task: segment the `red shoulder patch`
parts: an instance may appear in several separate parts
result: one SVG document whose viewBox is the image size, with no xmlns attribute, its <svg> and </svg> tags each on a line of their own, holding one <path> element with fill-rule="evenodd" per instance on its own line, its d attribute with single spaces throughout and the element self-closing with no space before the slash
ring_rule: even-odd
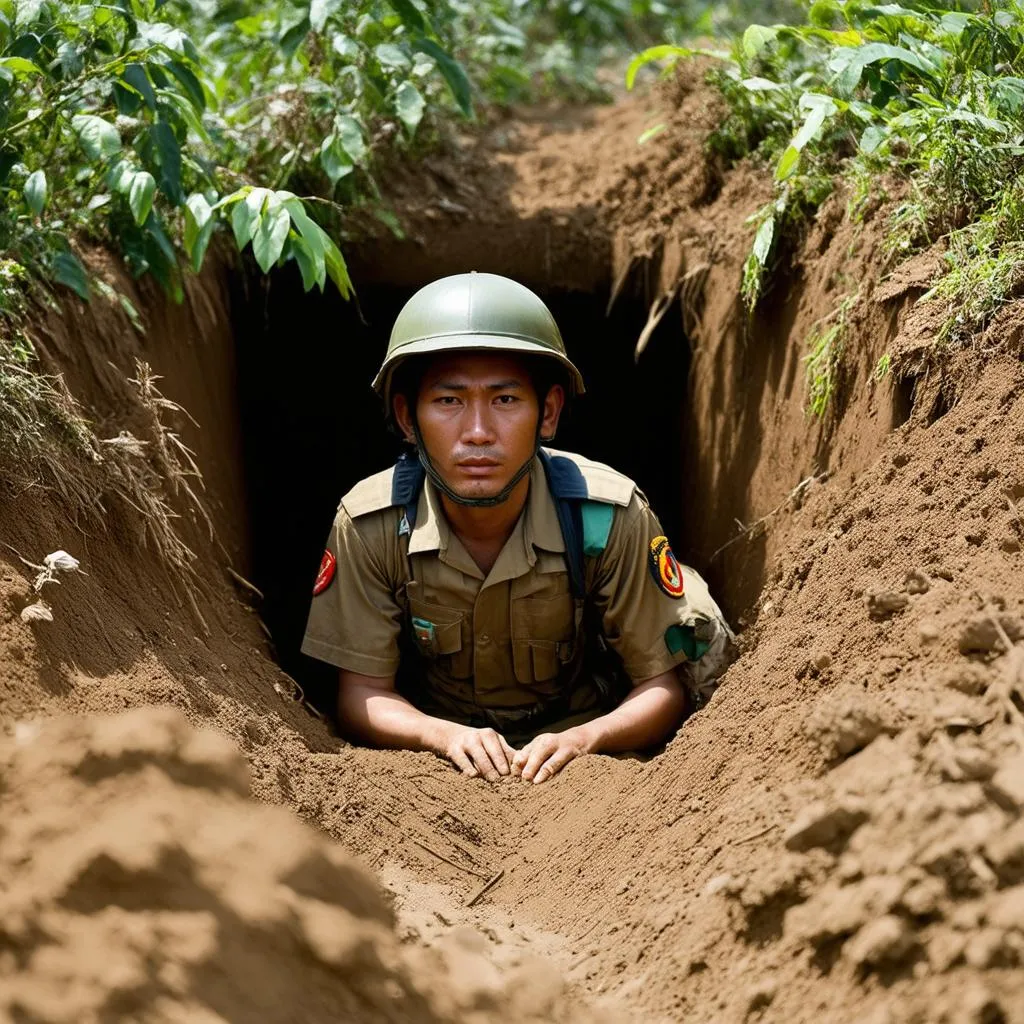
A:
<svg viewBox="0 0 1024 1024">
<path fill-rule="evenodd" d="M 684 593 L 684 578 L 678 562 L 671 549 L 666 536 L 659 536 L 651 539 L 649 551 L 649 565 L 652 576 L 663 593 L 672 598 L 681 598 Z"/>
<path fill-rule="evenodd" d="M 336 568 L 336 558 L 330 551 L 325 550 L 318 572 L 313 590 L 313 597 L 317 596 L 324 592 L 330 585 L 335 576 Z"/>
</svg>

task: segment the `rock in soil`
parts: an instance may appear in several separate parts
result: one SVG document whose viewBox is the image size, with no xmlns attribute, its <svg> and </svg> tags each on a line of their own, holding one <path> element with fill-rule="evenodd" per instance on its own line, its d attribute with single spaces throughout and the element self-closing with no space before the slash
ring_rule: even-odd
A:
<svg viewBox="0 0 1024 1024">
<path fill-rule="evenodd" d="M 853 963 L 860 967 L 876 967 L 886 962 L 894 963 L 904 958 L 918 944 L 909 923 L 902 918 L 892 915 L 884 915 L 861 929 L 858 933 L 846 946 L 844 952 Z"/>
<path fill-rule="evenodd" d="M 868 811 L 861 805 L 849 802 L 831 805 L 825 802 L 818 802 L 805 809 L 785 833 L 784 842 L 788 849 L 800 852 L 816 847 L 830 848 L 842 843 L 868 818 Z"/>
</svg>

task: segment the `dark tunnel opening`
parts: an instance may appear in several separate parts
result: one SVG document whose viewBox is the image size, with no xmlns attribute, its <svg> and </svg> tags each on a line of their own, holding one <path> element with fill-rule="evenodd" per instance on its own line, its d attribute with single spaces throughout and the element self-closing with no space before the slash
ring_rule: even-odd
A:
<svg viewBox="0 0 1024 1024">
<path fill-rule="evenodd" d="M 311 590 L 338 501 L 355 482 L 392 464 L 402 447 L 385 428 L 382 409 L 369 385 L 381 362 L 393 320 L 416 288 L 373 285 L 360 288 L 358 303 L 343 301 L 336 293 L 304 294 L 298 275 L 283 270 L 243 305 L 248 321 L 239 325 L 238 358 L 252 580 L 265 596 L 260 612 L 273 638 L 279 663 L 319 709 L 332 714 L 337 671 L 298 652 L 311 600 Z M 681 471 L 684 461 L 683 415 L 690 350 L 678 319 L 667 315 L 658 327 L 638 363 L 634 359 L 634 345 L 647 320 L 649 303 L 638 280 L 634 291 L 627 287 L 606 315 L 609 292 L 539 291 L 560 326 L 570 356 L 583 373 L 588 390 L 564 419 L 554 445 L 611 465 L 636 480 L 657 512 L 680 558 L 687 559 Z"/>
</svg>

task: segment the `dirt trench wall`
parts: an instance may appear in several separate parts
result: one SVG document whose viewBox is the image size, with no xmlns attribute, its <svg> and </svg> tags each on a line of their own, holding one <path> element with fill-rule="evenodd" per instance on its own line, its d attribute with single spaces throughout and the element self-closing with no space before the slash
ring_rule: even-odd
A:
<svg viewBox="0 0 1024 1024">
<path fill-rule="evenodd" d="M 61 374 L 99 439 L 108 439 L 126 431 L 151 444 L 153 427 L 151 414 L 139 401 L 137 361 L 146 361 L 161 379 L 156 383 L 164 397 L 181 405 L 183 412 L 164 411 L 164 422 L 194 454 L 204 480 L 194 482 L 226 554 L 243 573 L 248 555 L 247 519 L 237 387 L 236 348 L 232 303 L 239 301 L 230 282 L 242 279 L 223 247 L 212 251 L 201 277 L 185 276 L 185 300 L 176 305 L 151 278 L 135 282 L 115 255 L 96 250 L 87 258 L 92 269 L 113 291 L 96 291 L 89 303 L 62 292 L 59 304 L 46 311 L 29 329 L 46 372 Z M 182 525 L 188 541 L 196 545 L 209 541 L 209 529 L 182 504 L 175 510 L 186 517 Z M 132 317 L 121 302 L 124 297 L 138 316 Z"/>
</svg>

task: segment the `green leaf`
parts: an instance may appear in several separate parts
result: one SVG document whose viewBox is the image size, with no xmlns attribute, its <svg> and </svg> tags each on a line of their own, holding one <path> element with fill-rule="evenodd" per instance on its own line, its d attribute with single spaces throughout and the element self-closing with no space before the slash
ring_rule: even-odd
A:
<svg viewBox="0 0 1024 1024">
<path fill-rule="evenodd" d="M 55 254 L 51 266 L 54 280 L 70 288 L 84 300 L 89 301 L 90 295 L 88 276 L 84 267 L 78 258 L 72 252 L 66 251 Z"/>
<path fill-rule="evenodd" d="M 413 135 L 424 114 L 425 106 L 425 101 L 421 93 L 411 81 L 405 81 L 396 89 L 395 99 L 396 112 L 411 137 Z"/>
<path fill-rule="evenodd" d="M 112 165 L 106 176 L 108 187 L 114 191 L 127 195 L 130 190 L 136 171 L 132 164 L 122 158 Z"/>
<path fill-rule="evenodd" d="M 216 223 L 211 206 L 201 193 L 194 193 L 186 200 L 185 211 L 185 224 L 184 243 L 185 249 L 192 262 L 193 269 L 197 272 L 201 269 L 204 257 Z"/>
<path fill-rule="evenodd" d="M 324 236 L 326 240 L 325 251 L 325 261 L 328 274 L 343 298 L 347 300 L 353 291 L 352 283 L 348 273 L 347 266 L 341 252 L 332 240 Z"/>
<path fill-rule="evenodd" d="M 758 25 L 754 24 L 749 26 L 744 33 L 742 39 L 742 48 L 745 55 L 749 58 L 754 58 L 760 55 L 767 46 L 774 42 L 778 35 L 778 28 Z"/>
<path fill-rule="evenodd" d="M 1016 77 L 1003 77 L 992 81 L 992 94 L 996 104 L 1000 111 L 1011 116 L 1020 116 L 1024 111 L 1024 80 Z"/>
<path fill-rule="evenodd" d="M 260 268 L 266 274 L 274 266 L 280 257 L 288 236 L 291 221 L 288 210 L 273 196 L 267 199 L 266 209 L 261 218 L 252 239 L 253 252 Z"/>
<path fill-rule="evenodd" d="M 413 42 L 414 49 L 427 55 L 434 59 L 462 113 L 467 117 L 473 117 L 472 86 L 462 66 L 452 58 L 433 40 L 418 36 Z"/>
<path fill-rule="evenodd" d="M 343 61 L 350 62 L 354 61 L 359 53 L 359 47 L 356 41 L 340 33 L 334 33 L 331 38 L 331 48 Z"/>
<path fill-rule="evenodd" d="M 206 110 L 206 96 L 202 85 L 198 78 L 186 65 L 179 61 L 172 61 L 164 66 L 178 81 L 193 107 L 200 112 Z"/>
<path fill-rule="evenodd" d="M 135 91 L 145 103 L 150 110 L 156 110 L 156 95 L 145 69 L 142 65 L 137 63 L 127 65 L 121 77 L 126 85 Z"/>
<path fill-rule="evenodd" d="M 277 194 L 288 211 L 293 223 L 300 233 L 304 247 L 304 251 L 312 262 L 313 278 L 322 291 L 326 280 L 326 268 L 325 253 L 330 241 L 323 229 L 309 216 L 301 200 L 289 193 L 279 192 Z M 302 272 L 305 280 L 305 271 Z"/>
<path fill-rule="evenodd" d="M 773 243 L 775 231 L 775 218 L 773 215 L 765 218 L 760 225 L 756 234 L 752 250 L 754 258 L 761 267 L 766 267 Z"/>
<path fill-rule="evenodd" d="M 628 90 L 633 88 L 637 74 L 642 67 L 651 62 L 669 59 L 673 64 L 681 58 L 692 56 L 694 51 L 686 48 L 668 44 L 663 44 L 648 48 L 635 56 L 630 63 L 627 69 L 625 82 Z"/>
<path fill-rule="evenodd" d="M 800 151 L 790 144 L 784 151 L 776 168 L 775 177 L 777 181 L 782 181 L 789 177 L 795 170 L 799 160 Z"/>
<path fill-rule="evenodd" d="M 171 126 L 164 120 L 155 123 L 150 130 L 150 137 L 155 148 L 156 160 L 160 170 L 159 183 L 160 190 L 176 205 L 180 206 L 185 201 L 181 181 L 182 158 L 180 146 Z"/>
<path fill-rule="evenodd" d="M 308 292 L 319 283 L 317 278 L 316 265 L 307 245 L 303 239 L 293 233 L 289 239 L 291 252 L 299 266 L 302 277 L 304 290 Z"/>
<path fill-rule="evenodd" d="M 259 221 L 260 215 L 258 211 L 254 212 L 245 201 L 235 203 L 232 213 L 232 227 L 237 248 L 241 251 L 251 241 L 255 228 Z"/>
<path fill-rule="evenodd" d="M 421 11 L 409 0 L 389 0 L 390 5 L 398 15 L 404 25 L 412 32 L 427 34 L 432 32 L 431 26 Z"/>
<path fill-rule="evenodd" d="M 823 27 L 833 24 L 838 17 L 842 17 L 843 13 L 841 5 L 834 0 L 816 0 L 809 9 L 808 19 L 811 24 Z"/>
<path fill-rule="evenodd" d="M 27 74 L 42 74 L 42 69 L 37 66 L 34 62 L 26 58 L 17 56 L 0 58 L 0 68 L 4 69 L 16 76 L 23 76 Z"/>
<path fill-rule="evenodd" d="M 640 146 L 644 145 L 665 131 L 667 126 L 664 122 L 645 129 L 637 139 L 637 144 Z"/>
<path fill-rule="evenodd" d="M 312 29 L 318 33 L 322 31 L 329 17 L 338 10 L 341 0 L 311 0 L 309 11 L 309 19 Z"/>
<path fill-rule="evenodd" d="M 871 154 L 875 152 L 888 135 L 888 131 L 884 128 L 876 125 L 873 125 L 866 128 L 861 137 L 859 144 L 860 151 L 866 154 Z"/>
<path fill-rule="evenodd" d="M 321 146 L 320 155 L 321 166 L 334 186 L 339 180 L 353 171 L 354 166 L 336 134 L 332 133 L 325 138 Z"/>
<path fill-rule="evenodd" d="M 23 188 L 23 193 L 28 207 L 36 216 L 40 216 L 46 204 L 48 196 L 48 186 L 45 172 L 40 169 L 31 173 L 27 179 Z"/>
<path fill-rule="evenodd" d="M 800 99 L 800 108 L 807 111 L 806 119 L 784 152 L 777 167 L 775 176 L 777 181 L 786 180 L 796 169 L 800 152 L 820 131 L 826 119 L 835 114 L 839 108 L 831 97 L 815 93 L 804 93 Z"/>
<path fill-rule="evenodd" d="M 375 47 L 373 52 L 377 60 L 384 68 L 401 69 L 408 68 L 412 62 L 403 49 L 395 44 L 383 43 Z"/>
<path fill-rule="evenodd" d="M 779 90 L 784 87 L 780 84 L 775 82 L 761 77 L 753 77 L 742 80 L 740 84 L 749 91 L 756 92 L 762 92 Z"/>
<path fill-rule="evenodd" d="M 334 120 L 338 138 L 343 149 L 353 163 L 358 164 L 366 160 L 367 150 L 360 122 L 350 115 L 340 115 Z"/>
<path fill-rule="evenodd" d="M 156 187 L 156 181 L 148 171 L 139 171 L 134 175 L 129 190 L 129 205 L 136 224 L 141 226 L 147 219 L 152 208 Z"/>
<path fill-rule="evenodd" d="M 72 118 L 72 126 L 84 151 L 91 160 L 99 160 L 112 157 L 121 151 L 121 140 L 116 128 L 107 121 L 97 115 L 77 115 Z"/>
<path fill-rule="evenodd" d="M 933 65 L 917 54 L 905 48 L 884 43 L 873 42 L 862 46 L 838 49 L 828 63 L 829 70 L 834 74 L 834 87 L 840 94 L 850 95 L 857 86 L 866 67 L 883 60 L 896 60 L 929 75 L 935 74 L 936 69 Z"/>
<path fill-rule="evenodd" d="M 292 58 L 308 34 L 311 27 L 309 18 L 307 17 L 294 24 L 283 33 L 279 41 L 279 46 L 287 58 Z"/>
</svg>

